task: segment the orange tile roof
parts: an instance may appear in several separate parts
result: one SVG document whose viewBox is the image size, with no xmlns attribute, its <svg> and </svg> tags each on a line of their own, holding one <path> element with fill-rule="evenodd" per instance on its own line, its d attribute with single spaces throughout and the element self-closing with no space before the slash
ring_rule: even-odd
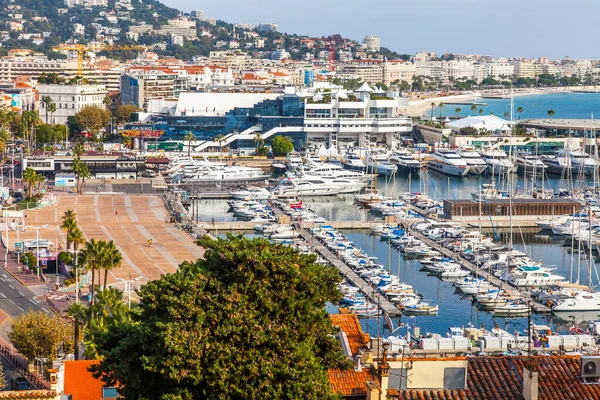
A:
<svg viewBox="0 0 600 400">
<path fill-rule="evenodd" d="M 76 361 L 65 361 L 64 366 L 64 394 L 71 395 L 73 400 L 98 400 L 102 398 L 102 389 L 105 385 L 101 380 L 94 378 L 88 370 L 90 366 L 99 363 L 95 360 L 80 360 Z"/>
<path fill-rule="evenodd" d="M 411 389 L 398 391 L 396 399 L 407 400 L 427 399 L 450 400 L 459 399 L 476 400 L 521 399 L 523 369 L 526 357 L 470 357 L 468 363 L 467 388 L 450 390 L 444 389 Z M 578 378 L 580 374 L 580 356 L 548 356 L 546 357 L 534 357 L 538 361 L 539 383 L 539 400 L 556 400 L 573 399 L 600 400 L 600 385 L 594 384 L 585 384 Z"/>
<path fill-rule="evenodd" d="M 375 369 L 364 367 L 361 371 L 351 370 L 346 370 L 342 371 L 335 369 L 329 369 L 328 372 L 331 388 L 333 392 L 341 394 L 343 396 L 358 396 L 367 394 L 367 382 L 373 382 L 377 381 Z"/>
<path fill-rule="evenodd" d="M 271 74 L 274 76 L 278 76 L 283 77 L 289 76 L 290 75 L 284 72 L 272 72 Z"/>
<path fill-rule="evenodd" d="M 23 390 L 21 391 L 0 391 L 0 399 L 54 399 L 58 396 L 55 391 L 43 390 Z"/>
<path fill-rule="evenodd" d="M 360 323 L 356 314 L 334 314 L 330 315 L 333 325 L 338 327 L 346 334 L 351 351 L 353 356 L 358 354 L 360 349 L 368 346 L 370 340 L 368 334 L 363 333 Z"/>
</svg>

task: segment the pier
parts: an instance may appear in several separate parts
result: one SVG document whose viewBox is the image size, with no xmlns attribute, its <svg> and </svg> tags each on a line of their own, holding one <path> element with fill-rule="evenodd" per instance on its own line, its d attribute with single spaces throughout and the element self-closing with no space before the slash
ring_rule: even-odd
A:
<svg viewBox="0 0 600 400">
<path fill-rule="evenodd" d="M 260 222 L 244 221 L 225 221 L 223 222 L 198 222 L 198 225 L 205 230 L 215 231 L 215 230 L 224 232 L 231 231 L 254 231 L 254 226 L 264 224 Z M 327 221 L 319 223 L 309 222 L 304 222 L 300 223 L 300 228 L 309 228 L 320 225 L 328 225 L 333 227 L 333 228 L 345 230 L 359 230 L 370 229 L 377 225 L 384 223 L 381 221 L 377 222 L 373 221 L 369 222 L 353 221 Z"/>
<path fill-rule="evenodd" d="M 459 254 L 454 253 L 418 232 L 409 229 L 413 221 L 407 220 L 403 220 L 402 223 L 411 234 L 429 246 L 438 251 L 445 257 L 454 258 L 460 261 L 461 266 L 469 270 L 474 274 L 484 277 L 488 281 L 497 288 L 501 288 L 513 296 L 524 298 L 528 302 L 531 304 L 533 311 L 540 313 L 547 313 L 551 312 L 551 309 L 541 304 L 536 302 L 528 295 L 526 295 L 508 283 L 504 282 L 492 274 L 482 270 L 474 264 L 464 258 Z"/>
</svg>

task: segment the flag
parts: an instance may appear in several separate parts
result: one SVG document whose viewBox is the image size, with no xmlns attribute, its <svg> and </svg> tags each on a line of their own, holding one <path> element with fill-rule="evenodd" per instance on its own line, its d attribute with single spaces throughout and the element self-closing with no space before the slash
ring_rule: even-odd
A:
<svg viewBox="0 0 600 400">
<path fill-rule="evenodd" d="M 394 332 L 394 327 L 393 322 L 390 317 L 388 313 L 384 312 L 384 320 L 386 324 L 387 324 L 389 328 L 392 333 Z"/>
</svg>

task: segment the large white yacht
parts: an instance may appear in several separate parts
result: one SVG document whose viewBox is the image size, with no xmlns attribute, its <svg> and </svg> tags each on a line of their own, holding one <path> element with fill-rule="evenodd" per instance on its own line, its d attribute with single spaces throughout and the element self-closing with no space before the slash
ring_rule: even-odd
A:
<svg viewBox="0 0 600 400">
<path fill-rule="evenodd" d="M 473 147 L 469 146 L 465 146 L 458 149 L 457 153 L 463 158 L 469 167 L 469 174 L 475 175 L 479 175 L 483 173 L 487 168 L 487 164 L 480 155 Z"/>
<path fill-rule="evenodd" d="M 582 172 L 587 175 L 591 175 L 597 170 L 599 166 L 598 161 L 592 158 L 586 153 L 579 149 L 570 149 L 566 148 L 557 152 L 557 158 L 562 158 L 568 160 L 574 174 L 578 174 Z"/>
<path fill-rule="evenodd" d="M 343 168 L 353 171 L 357 171 L 364 172 L 367 168 L 367 166 L 361 158 L 361 157 L 353 153 L 348 153 L 342 160 L 341 165 L 342 163 Z"/>
<path fill-rule="evenodd" d="M 600 293 L 593 293 L 582 290 L 564 289 L 559 295 L 554 297 L 551 304 L 552 310 L 556 312 L 567 311 L 600 311 Z"/>
<path fill-rule="evenodd" d="M 565 277 L 558 275 L 552 274 L 550 270 L 546 268 L 538 266 L 521 266 L 507 273 L 504 278 L 515 287 L 544 287 L 550 285 L 555 285 L 564 280 Z"/>
<path fill-rule="evenodd" d="M 376 173 L 380 175 L 391 175 L 397 172 L 397 166 L 391 163 L 384 152 L 374 151 L 369 151 L 366 161 L 367 168 L 367 172 Z"/>
<path fill-rule="evenodd" d="M 277 196 L 283 197 L 306 196 L 312 196 L 333 195 L 345 193 L 355 193 L 364 189 L 367 183 L 364 181 L 360 181 L 344 178 L 330 178 L 306 175 L 295 176 L 282 179 L 277 186 L 273 189 L 273 193 Z"/>
<path fill-rule="evenodd" d="M 446 149 L 436 149 L 434 153 L 432 154 L 431 159 L 428 165 L 429 169 L 431 169 L 448 175 L 464 177 L 468 174 L 469 168 L 465 160 L 457 154 L 454 150 Z"/>
<path fill-rule="evenodd" d="M 361 172 L 348 170 L 344 168 L 341 164 L 327 163 L 319 163 L 315 164 L 311 164 L 304 168 L 304 172 L 308 175 L 330 178 L 341 178 L 354 179 L 364 181 L 371 177 L 365 173 Z"/>
<path fill-rule="evenodd" d="M 501 175 L 518 171 L 517 170 L 517 165 L 510 160 L 507 155 L 504 151 L 499 149 L 487 148 L 488 149 L 483 149 L 479 152 L 482 157 L 487 164 L 487 173 L 492 174 L 499 174 Z"/>
<path fill-rule="evenodd" d="M 415 158 L 413 154 L 408 151 L 404 150 L 397 150 L 389 157 L 389 161 L 397 165 L 398 169 L 409 172 L 418 172 L 421 167 L 421 163 Z"/>
<path fill-rule="evenodd" d="M 543 173 L 547 166 L 543 163 L 539 157 L 530 152 L 520 152 L 517 157 L 516 160 L 518 168 L 523 174 L 528 175 L 538 176 Z"/>
<path fill-rule="evenodd" d="M 201 182 L 208 181 L 229 182 L 260 181 L 269 177 L 260 168 L 256 168 L 237 166 L 229 166 L 221 163 L 208 161 L 206 158 L 200 159 L 194 159 L 187 157 L 174 158 L 169 164 L 165 173 L 167 177 L 176 182 L 183 181 L 188 181 Z"/>
</svg>

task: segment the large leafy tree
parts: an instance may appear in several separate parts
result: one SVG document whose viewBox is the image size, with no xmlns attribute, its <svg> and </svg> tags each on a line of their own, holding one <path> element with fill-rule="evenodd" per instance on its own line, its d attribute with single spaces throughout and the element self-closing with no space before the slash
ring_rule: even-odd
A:
<svg viewBox="0 0 600 400">
<path fill-rule="evenodd" d="M 335 288 L 340 276 L 335 270 L 316 263 L 316 256 L 300 254 L 292 248 L 262 239 L 251 240 L 241 237 L 230 236 L 226 239 L 203 239 L 198 243 L 206 248 L 204 259 L 180 265 L 179 271 L 150 282 L 139 291 L 140 305 L 130 321 L 114 324 L 102 333 L 95 333 L 95 343 L 101 362 L 91 370 L 109 385 L 121 384 L 120 393 L 126 398 L 221 399 L 335 399 L 328 382 L 327 368 L 346 368 L 349 363 L 333 336 L 335 332 L 324 308 L 326 303 L 338 301 L 341 293 Z"/>
<path fill-rule="evenodd" d="M 87 130 L 94 134 L 95 134 L 100 130 L 107 126 L 110 120 L 110 112 L 105 109 L 101 107 L 95 106 L 86 106 L 79 111 L 74 117 L 77 124 Z"/>
<path fill-rule="evenodd" d="M 27 358 L 31 364 L 36 357 L 52 360 L 56 359 L 58 351 L 61 346 L 65 354 L 71 353 L 72 347 L 72 339 L 73 335 L 70 327 L 58 317 L 39 311 L 22 314 L 13 319 L 11 325 L 11 330 L 8 335 L 11 342 L 17 350 Z"/>
<path fill-rule="evenodd" d="M 271 147 L 275 156 L 285 156 L 293 151 L 294 147 L 292 141 L 289 137 L 278 136 L 273 138 L 271 142 Z"/>
</svg>

